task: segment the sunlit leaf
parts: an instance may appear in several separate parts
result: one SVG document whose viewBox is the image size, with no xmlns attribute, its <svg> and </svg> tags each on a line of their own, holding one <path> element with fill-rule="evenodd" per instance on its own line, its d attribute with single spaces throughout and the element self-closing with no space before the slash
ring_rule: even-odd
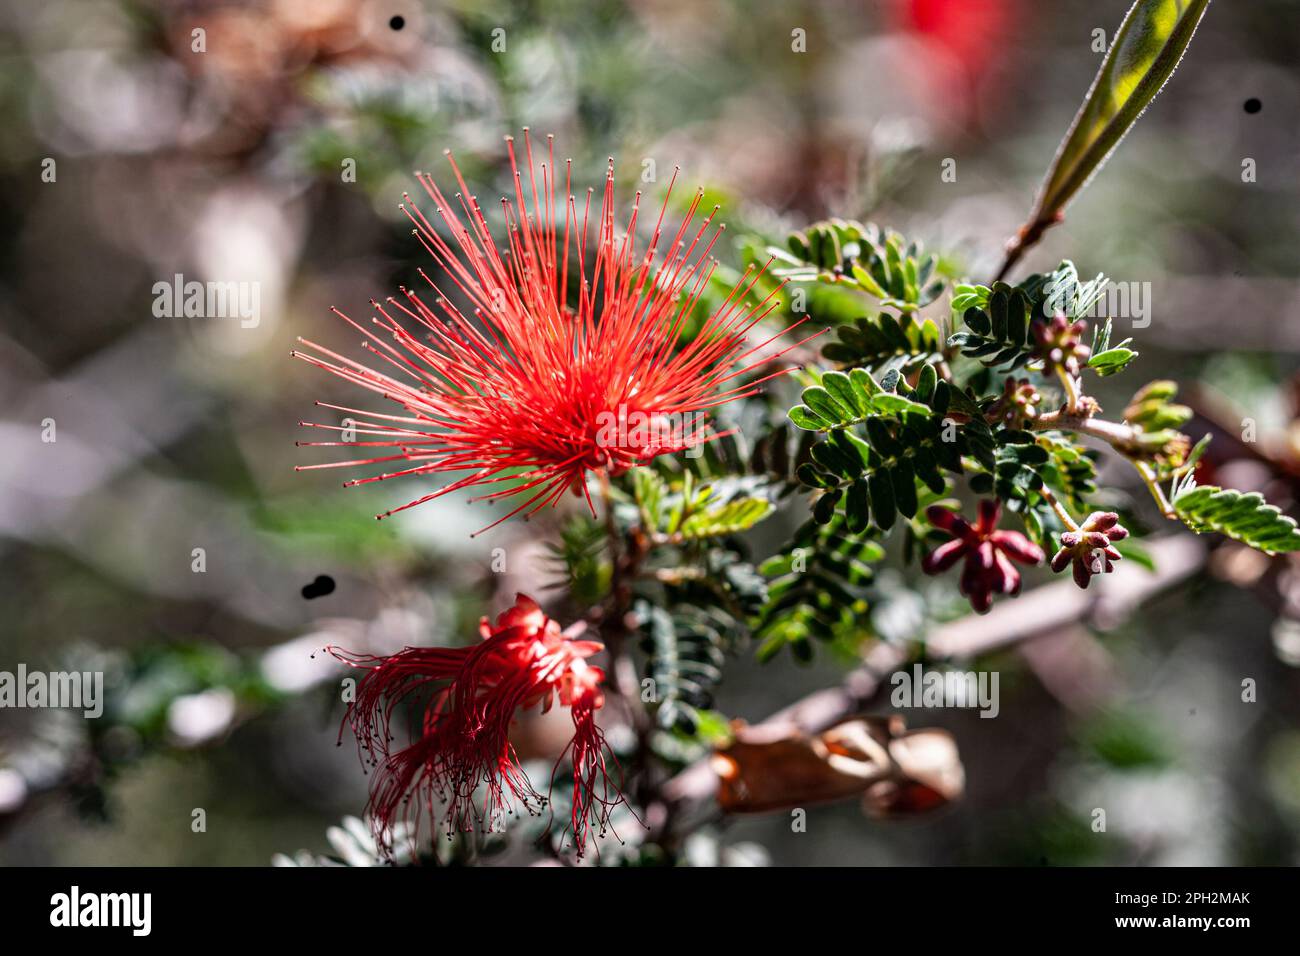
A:
<svg viewBox="0 0 1300 956">
<path fill-rule="evenodd" d="M 1125 17 L 1080 110 L 1062 144 L 1040 194 L 1035 220 L 1051 221 L 1095 173 L 1167 81 L 1181 59 L 1210 0 L 1137 0 Z"/>
</svg>

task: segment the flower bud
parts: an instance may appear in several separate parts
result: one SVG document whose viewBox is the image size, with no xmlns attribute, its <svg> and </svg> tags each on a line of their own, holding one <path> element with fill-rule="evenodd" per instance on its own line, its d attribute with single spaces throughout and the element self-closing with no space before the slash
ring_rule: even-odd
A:
<svg viewBox="0 0 1300 956">
<path fill-rule="evenodd" d="M 1070 530 L 1060 534 L 1061 547 L 1053 557 L 1050 565 L 1053 571 L 1059 573 L 1068 565 L 1073 565 L 1073 578 L 1080 588 L 1087 588 L 1093 575 L 1112 572 L 1114 562 L 1120 560 L 1122 556 L 1111 543 L 1128 537 L 1128 532 L 1119 522 L 1118 514 L 1111 512 L 1092 512 L 1077 530 Z"/>
</svg>

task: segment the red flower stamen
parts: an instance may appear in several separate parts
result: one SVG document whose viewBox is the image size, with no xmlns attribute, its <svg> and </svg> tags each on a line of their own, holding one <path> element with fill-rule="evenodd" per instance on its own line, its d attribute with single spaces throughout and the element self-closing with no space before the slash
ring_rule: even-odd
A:
<svg viewBox="0 0 1300 956">
<path fill-rule="evenodd" d="M 775 289 L 756 304 L 747 304 L 764 270 L 748 268 L 722 304 L 687 341 L 684 330 L 715 271 L 711 251 L 725 227 L 713 225 L 717 207 L 696 228 L 692 225 L 704 192 L 699 191 L 662 254 L 667 195 L 646 249 L 636 250 L 639 192 L 624 230 L 615 227 L 613 160 L 609 161 L 593 242 L 591 189 L 581 203 L 571 192 L 571 161 L 566 161 L 561 194 L 550 136 L 545 161 L 535 165 L 531 141 L 525 129 L 525 165 L 517 165 L 514 138 L 507 138 L 515 197 L 501 199 L 508 248 L 499 251 L 481 208 L 451 159 L 458 192 L 452 202 L 427 173 L 416 177 L 433 202 L 437 226 L 409 200 L 403 206 L 418 238 L 446 275 L 442 285 L 420 270 L 434 297 L 430 305 L 408 288 L 375 307 L 374 322 L 394 343 L 374 339 L 362 345 L 383 363 L 374 369 L 308 341 L 294 355 L 397 403 L 403 414 L 381 414 L 317 403 L 359 417 L 351 427 L 374 440 L 303 443 L 299 444 L 394 449 L 392 454 L 307 466 L 300 469 L 404 463 L 398 470 L 346 482 L 350 486 L 406 475 L 470 472 L 378 518 L 470 486 L 487 489 L 480 499 L 522 495 L 524 501 L 499 520 L 557 503 L 567 491 L 586 495 L 586 477 L 593 470 L 616 474 L 665 453 L 674 453 L 719 437 L 708 423 L 708 410 L 755 393 L 763 379 L 739 386 L 734 380 L 797 346 L 754 357 L 788 329 L 750 346 L 746 337 L 779 303 Z M 469 303 L 473 323 L 450 298 L 453 291 Z M 346 431 L 346 427 L 303 422 L 310 427 Z M 364 335 L 361 325 L 333 310 Z"/>
<path fill-rule="evenodd" d="M 573 769 L 571 831 L 580 857 L 593 830 L 605 834 L 611 811 L 623 798 L 611 772 L 618 766 L 594 717 L 603 704 L 603 671 L 586 660 L 603 649 L 601 643 L 575 639 L 584 627 L 580 624 L 564 632 L 522 593 L 493 627 L 484 617 L 479 628 L 484 640 L 475 646 L 458 648 L 407 648 L 389 657 L 358 655 L 332 647 L 326 650 L 349 665 L 366 669 L 346 716 L 364 759 L 375 767 L 368 808 L 377 842 L 390 853 L 396 823 L 412 816 L 413 840 L 417 840 L 424 817 L 452 833 L 494 824 L 518 802 L 532 815 L 549 802 L 532 787 L 508 737 L 517 713 L 536 707 L 547 712 L 556 700 L 571 711 L 575 732 L 560 761 L 569 756 Z M 403 748 L 392 750 L 394 713 L 404 704 L 422 707 L 419 738 Z M 483 793 L 481 808 L 475 801 Z"/>
</svg>

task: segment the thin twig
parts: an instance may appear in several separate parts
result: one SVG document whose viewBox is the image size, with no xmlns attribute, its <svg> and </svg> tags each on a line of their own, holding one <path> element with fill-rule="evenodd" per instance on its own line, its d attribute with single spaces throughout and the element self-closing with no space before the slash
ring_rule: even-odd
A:
<svg viewBox="0 0 1300 956">
<path fill-rule="evenodd" d="M 1002 265 L 994 280 L 999 281 L 1003 280 L 1029 249 L 1036 245 L 1048 228 L 1062 221 L 1063 217 L 1059 212 L 1049 219 L 1036 219 L 1022 227 L 1012 239 L 1008 241 L 1006 248 L 1006 256 Z"/>
<path fill-rule="evenodd" d="M 1088 414 L 1072 411 L 1068 408 L 1041 414 L 1031 420 L 1030 427 L 1034 431 L 1056 430 L 1072 432 L 1090 436 L 1104 441 L 1126 456 L 1133 456 L 1142 453 L 1140 437 L 1141 433 L 1134 427 L 1125 423 L 1096 418 Z"/>
<path fill-rule="evenodd" d="M 1153 540 L 1148 545 L 1157 570 L 1152 573 L 1135 564 L 1124 564 L 1086 592 L 1068 580 L 1041 586 L 1017 599 L 997 605 L 987 615 L 970 615 L 938 628 L 925 640 L 926 659 L 936 662 L 970 659 L 1087 622 L 1101 629 L 1113 628 L 1149 599 L 1202 569 L 1209 550 L 1203 541 L 1184 533 Z M 875 703 L 889 676 L 912 657 L 913 649 L 900 644 L 874 643 L 861 666 L 850 673 L 839 687 L 818 691 L 769 716 L 759 724 L 766 727 L 782 726 L 807 733 L 817 733 L 865 711 Z M 697 821 L 701 814 L 712 815 L 718 811 L 711 806 L 719 781 L 709 757 L 692 764 L 667 782 L 661 792 L 671 809 L 669 820 Z"/>
</svg>

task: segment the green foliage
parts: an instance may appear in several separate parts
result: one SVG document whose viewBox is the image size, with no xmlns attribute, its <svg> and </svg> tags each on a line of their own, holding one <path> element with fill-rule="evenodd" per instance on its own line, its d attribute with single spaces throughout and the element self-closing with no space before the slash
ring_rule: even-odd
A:
<svg viewBox="0 0 1300 956">
<path fill-rule="evenodd" d="M 1091 349 L 1091 356 L 1086 366 L 1103 378 L 1124 370 L 1132 360 L 1140 354 L 1129 346 L 1132 340 L 1126 339 L 1119 343 L 1112 345 L 1110 341 L 1113 324 L 1109 318 L 1104 325 L 1098 325 L 1094 331 L 1094 337 Z"/>
<path fill-rule="evenodd" d="M 1096 493 L 1096 461 L 1099 456 L 1097 451 L 1083 447 L 1065 436 L 1046 433 L 1036 435 L 1037 444 L 1047 450 L 1049 460 L 1037 469 L 1045 484 L 1056 491 L 1076 510 L 1085 510 L 1089 498 Z"/>
<path fill-rule="evenodd" d="M 660 726 L 693 735 L 699 725 L 699 712 L 712 706 L 711 690 L 721 680 L 725 657 L 726 634 L 732 623 L 731 619 L 717 620 L 703 608 L 688 608 L 676 614 L 643 600 L 636 604 L 634 611 L 642 638 L 641 649 L 647 656 L 646 676 L 654 681 L 655 716 Z"/>
<path fill-rule="evenodd" d="M 1174 72 L 1210 0 L 1137 0 L 1126 15 L 1040 190 L 1033 219 L 1039 222 L 1054 221 L 1074 196 L 1088 182 Z"/>
<path fill-rule="evenodd" d="M 1026 365 L 1034 359 L 1033 324 L 1059 313 L 1072 320 L 1085 317 L 1101 297 L 1108 281 L 1103 274 L 1083 283 L 1073 262 L 1065 260 L 1051 273 L 1031 275 L 1014 287 L 1004 282 L 995 282 L 991 287 L 959 285 L 952 301 L 953 312 L 961 315 L 965 329 L 950 336 L 947 343 L 950 348 L 960 348 L 963 355 L 981 360 L 986 366 L 1011 371 Z M 1112 325 L 1109 320 L 1094 331 L 1090 367 L 1103 377 L 1121 371 L 1138 353 L 1128 347 L 1130 340 L 1110 345 Z"/>
<path fill-rule="evenodd" d="M 645 674 L 654 681 L 655 714 L 660 726 L 690 735 L 701 727 L 701 711 L 712 707 L 711 690 L 721 679 L 726 653 L 739 647 L 749 636 L 747 621 L 761 610 L 767 596 L 767 582 L 736 550 L 719 546 L 708 549 L 695 563 L 660 569 L 657 576 L 663 591 L 653 600 L 643 597 L 635 602 L 633 610 L 646 659 Z"/>
<path fill-rule="evenodd" d="M 730 479 L 702 485 L 690 470 L 671 488 L 658 473 L 648 469 L 637 469 L 633 474 L 635 499 L 643 527 L 653 533 L 668 536 L 678 543 L 728 536 L 748 530 L 773 512 L 774 506 L 765 495 L 749 493 L 761 490 L 758 482 Z"/>
<path fill-rule="evenodd" d="M 930 417 L 933 407 L 900 394 L 899 387 L 906 388 L 897 372 L 887 376 L 883 385 L 862 369 L 854 369 L 848 373 L 833 371 L 821 375 L 821 384 L 806 388 L 801 395 L 803 402 L 790 410 L 789 417 L 798 428 L 814 431 L 829 431 L 864 422 L 873 417 L 916 415 Z M 940 415 L 946 409 L 946 401 L 943 408 L 936 409 Z M 933 378 L 933 367 L 928 367 Z M 931 381 L 931 394 L 935 390 Z M 941 394 L 946 397 L 946 387 Z"/>
<path fill-rule="evenodd" d="M 1033 307 L 1033 316 L 1045 318 L 1060 312 L 1072 320 L 1085 317 L 1101 297 L 1109 280 L 1102 273 L 1087 282 L 1081 281 L 1076 267 L 1072 261 L 1064 260 L 1051 273 L 1031 275 L 1018 285 L 1030 296 Z M 1103 343 L 1097 351 L 1107 348 Z"/>
<path fill-rule="evenodd" d="M 1155 727 L 1150 716 L 1124 712 L 1107 712 L 1089 721 L 1081 730 L 1080 741 L 1084 748 L 1110 767 L 1122 771 L 1161 769 L 1169 766 L 1173 762 L 1169 742 Z"/>
<path fill-rule="evenodd" d="M 1009 504 L 1014 511 L 1033 505 L 1048 511 L 1047 503 L 1030 494 L 1046 486 L 1060 494 L 1077 510 L 1085 510 L 1087 498 L 1096 492 L 1096 461 L 1098 453 L 1077 444 L 1063 434 L 1031 433 L 1003 428 L 993 435 L 997 444 L 994 467 L 989 471 L 972 476 L 969 487 L 978 494 L 993 494 Z"/>
<path fill-rule="evenodd" d="M 909 313 L 934 301 L 943 292 L 944 280 L 935 277 L 937 257 L 925 254 L 918 242 L 907 243 L 899 234 L 870 224 L 834 219 L 812 225 L 804 232 L 792 234 L 788 240 L 789 252 L 776 248 L 767 250 L 779 263 L 773 273 L 776 277 L 797 282 L 819 281 L 847 286 L 880 299 L 881 305 Z"/>
<path fill-rule="evenodd" d="M 561 528 L 559 540 L 546 545 L 551 554 L 552 563 L 559 573 L 559 579 L 549 584 L 550 588 L 566 588 L 577 604 L 590 605 L 597 603 L 609 591 L 611 568 L 606 551 L 605 528 L 587 513 L 580 513 L 570 518 Z"/>
<path fill-rule="evenodd" d="M 749 637 L 747 622 L 766 600 L 766 584 L 730 537 L 750 528 L 773 511 L 772 502 L 760 493 L 765 482 L 760 477 L 733 478 L 702 486 L 689 470 L 671 484 L 650 468 L 633 471 L 633 495 L 641 527 L 660 548 L 653 589 L 644 586 L 633 610 L 646 659 L 645 674 L 654 681 L 655 715 L 661 726 L 690 736 L 701 726 L 701 711 L 711 707 L 711 689 L 720 679 L 726 654 Z"/>
<path fill-rule="evenodd" d="M 1300 550 L 1300 532 L 1294 519 L 1282 514 L 1276 506 L 1267 504 L 1260 494 L 1221 489 L 1215 486 L 1198 486 L 1181 491 L 1172 502 L 1173 511 L 1187 526 L 1198 533 L 1217 532 L 1267 553 L 1276 553 Z"/>
<path fill-rule="evenodd" d="M 773 509 L 772 503 L 765 498 L 741 497 L 720 505 L 709 507 L 691 514 L 681 522 L 678 533 L 685 539 L 690 540 L 734 534 L 747 530 L 769 515 Z"/>
<path fill-rule="evenodd" d="M 667 482 L 651 469 L 636 469 L 632 471 L 634 499 L 636 503 L 642 526 L 656 532 L 660 531 L 665 520 L 664 509 L 664 500 L 669 494 Z"/>
<path fill-rule="evenodd" d="M 828 523 L 839 508 L 847 519 L 848 530 L 858 533 L 873 524 L 883 530 L 891 529 L 898 515 L 913 518 L 919 505 L 918 482 L 934 494 L 942 494 L 946 487 L 943 470 L 962 473 L 962 455 L 972 455 L 989 468 L 994 468 L 993 437 L 977 405 L 968 397 L 938 378 L 933 366 L 924 366 L 914 390 L 894 371 L 878 383 L 864 370 L 824 373 L 820 385 L 803 390 L 803 403 L 790 410 L 791 420 L 799 427 L 829 433 L 829 439 L 812 447 L 811 461 L 797 469 L 800 481 L 823 492 L 814 504 L 813 517 L 820 524 Z"/>
<path fill-rule="evenodd" d="M 1129 424 L 1140 426 L 1146 434 L 1162 430 L 1177 429 L 1191 419 L 1193 412 L 1189 407 L 1171 403 L 1178 391 L 1177 383 L 1166 380 L 1159 380 L 1148 383 L 1136 393 L 1125 410 L 1124 418 Z"/>
<path fill-rule="evenodd" d="M 1006 429 L 994 436 L 998 444 L 993 470 L 972 477 L 971 487 L 976 493 L 985 494 L 992 492 L 1005 501 L 1024 500 L 1027 492 L 1041 488 L 1044 483 L 1043 470 L 1052 460 L 1051 454 L 1031 433 Z"/>
<path fill-rule="evenodd" d="M 844 367 L 867 367 L 879 372 L 897 368 L 904 371 L 942 356 L 942 344 L 939 329 L 932 320 L 918 321 L 912 317 L 897 318 L 885 311 L 874 318 L 865 315 L 852 323 L 841 324 L 836 330 L 838 340 L 822 346 L 822 355 L 829 361 L 840 363 Z"/>
<path fill-rule="evenodd" d="M 982 309 L 986 307 L 992 289 L 988 286 L 973 284 L 958 283 L 954 285 L 950 307 L 955 315 L 960 316 L 967 309 L 973 307 Z"/>
<path fill-rule="evenodd" d="M 883 560 L 885 552 L 873 535 L 851 532 L 845 519 L 836 516 L 823 525 L 811 520 L 798 529 L 786 551 L 762 564 L 760 572 L 771 579 L 767 599 L 753 631 L 761 641 L 757 654 L 760 661 L 769 661 L 787 646 L 799 661 L 809 661 L 813 654 L 813 640 L 832 641 L 846 628 L 859 628 L 867 610 L 866 587 L 874 575 L 870 565 Z"/>
<path fill-rule="evenodd" d="M 950 347 L 960 348 L 964 356 L 980 359 L 988 367 L 1004 366 L 1008 370 L 1013 370 L 1026 364 L 1031 359 L 1032 343 L 1030 337 L 1031 301 L 1023 288 L 1014 288 L 1001 281 L 992 285 L 985 307 L 971 305 L 963 312 L 963 321 L 967 330 L 953 334 L 947 342 Z"/>
</svg>

